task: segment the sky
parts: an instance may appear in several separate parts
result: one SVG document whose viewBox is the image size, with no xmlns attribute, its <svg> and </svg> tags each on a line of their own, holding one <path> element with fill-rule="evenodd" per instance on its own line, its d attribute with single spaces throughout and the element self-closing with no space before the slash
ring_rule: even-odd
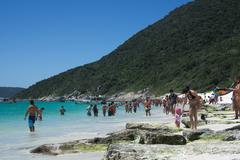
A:
<svg viewBox="0 0 240 160">
<path fill-rule="evenodd" d="M 148 26 L 161 19 L 174 9 L 190 1 L 191 0 L 0 0 L 0 86 L 23 87 L 28 87 L 39 81 L 60 73 L 69 69 L 95 61 L 108 54 L 133 35 Z"/>
</svg>

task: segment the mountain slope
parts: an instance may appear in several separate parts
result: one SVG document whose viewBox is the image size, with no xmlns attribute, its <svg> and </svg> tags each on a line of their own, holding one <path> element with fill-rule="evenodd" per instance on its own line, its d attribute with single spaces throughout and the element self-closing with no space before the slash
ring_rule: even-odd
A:
<svg viewBox="0 0 240 160">
<path fill-rule="evenodd" d="M 12 87 L 0 87 L 0 97 L 5 98 L 9 98 L 14 96 L 18 93 L 24 90 L 24 88 Z"/>
<path fill-rule="evenodd" d="M 216 83 L 225 86 L 231 84 L 233 76 L 240 73 L 239 69 L 240 65 L 240 0 L 220 0 L 216 1 L 210 0 L 196 0 L 176 9 L 163 19 L 149 26 L 132 37 L 108 55 L 96 62 L 75 68 L 45 80 L 39 82 L 17 95 L 20 97 L 39 97 L 51 94 L 61 95 L 78 90 L 84 93 L 89 92 L 93 94 L 110 94 L 122 91 L 135 91 L 147 88 L 154 93 L 162 93 L 167 92 L 171 87 L 180 91 L 185 85 L 189 85 L 196 89 L 205 89 L 209 84 Z"/>
</svg>

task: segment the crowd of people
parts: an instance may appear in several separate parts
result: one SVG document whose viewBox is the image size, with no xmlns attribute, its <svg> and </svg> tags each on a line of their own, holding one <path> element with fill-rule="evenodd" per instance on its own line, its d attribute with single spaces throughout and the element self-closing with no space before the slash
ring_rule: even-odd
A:
<svg viewBox="0 0 240 160">
<path fill-rule="evenodd" d="M 103 116 L 115 116 L 119 106 L 125 106 L 125 112 L 129 114 L 130 113 L 136 113 L 139 107 L 143 104 L 146 116 L 151 116 L 151 112 L 152 106 L 159 106 L 163 108 L 163 112 L 167 115 L 171 114 L 175 117 L 175 121 L 176 127 L 180 127 L 181 117 L 185 111 L 184 108 L 188 103 L 189 108 L 187 114 L 189 115 L 191 127 L 193 129 L 197 129 L 198 116 L 197 112 L 201 107 L 203 103 L 206 103 L 205 99 L 198 95 L 196 91 L 190 89 L 190 87 L 187 87 L 182 91 L 183 95 L 179 96 L 171 89 L 168 94 L 163 98 L 155 99 L 151 99 L 149 96 L 144 99 L 136 99 L 132 101 L 120 102 L 117 103 L 113 102 L 106 102 L 102 103 L 101 107 Z M 29 128 L 31 132 L 35 132 L 34 124 L 36 119 L 42 120 L 42 113 L 45 108 L 38 109 L 35 105 L 33 100 L 30 100 L 30 105 L 25 115 L 25 120 L 28 115 Z M 233 93 L 232 99 L 233 107 L 235 113 L 235 119 L 238 119 L 240 112 L 240 76 L 236 80 L 236 86 L 232 89 Z M 90 116 L 98 117 L 99 109 L 97 104 L 90 104 L 87 108 L 87 115 Z M 216 103 L 216 96 L 212 97 L 210 95 L 209 100 L 209 104 Z M 62 116 L 66 111 L 62 105 L 59 111 Z M 206 121 L 206 117 L 203 115 L 201 115 L 201 119 Z M 211 102 L 213 98 L 215 102 Z"/>
<path fill-rule="evenodd" d="M 102 112 L 104 117 L 108 115 L 109 116 L 115 116 L 117 109 L 117 108 L 119 105 L 119 104 L 112 102 L 110 103 L 103 103 L 102 106 Z M 88 116 L 92 116 L 93 113 L 94 117 L 98 117 L 98 114 L 99 110 L 97 106 L 97 104 L 90 104 L 87 108 L 87 114 Z"/>
</svg>

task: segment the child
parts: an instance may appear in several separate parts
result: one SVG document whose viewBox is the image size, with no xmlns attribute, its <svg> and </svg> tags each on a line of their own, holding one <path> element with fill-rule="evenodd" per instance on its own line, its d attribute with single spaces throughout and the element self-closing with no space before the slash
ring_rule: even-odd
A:
<svg viewBox="0 0 240 160">
<path fill-rule="evenodd" d="M 181 118 L 182 112 L 181 108 L 177 107 L 175 110 L 175 123 L 177 128 L 180 128 Z"/>
</svg>

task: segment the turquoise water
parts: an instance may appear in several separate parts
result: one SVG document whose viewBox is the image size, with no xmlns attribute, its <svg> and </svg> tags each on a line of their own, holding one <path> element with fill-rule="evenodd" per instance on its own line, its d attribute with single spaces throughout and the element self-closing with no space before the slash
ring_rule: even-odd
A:
<svg viewBox="0 0 240 160">
<path fill-rule="evenodd" d="M 28 102 L 19 102 L 17 103 L 0 103 L 0 159 L 6 160 L 13 159 L 19 160 L 20 159 L 28 160 L 33 159 L 71 159 L 71 160 L 78 159 L 83 156 L 81 159 L 101 159 L 99 156 L 91 157 L 93 155 L 67 155 L 54 157 L 50 156 L 34 155 L 29 153 L 29 150 L 42 144 L 55 143 L 63 142 L 85 138 L 90 138 L 98 136 L 103 136 L 107 133 L 114 131 L 123 129 L 126 122 L 153 121 L 164 122 L 162 123 L 172 121 L 172 117 L 166 116 L 162 113 L 162 109 L 158 107 L 154 107 L 152 111 L 152 117 L 145 117 L 143 107 L 141 106 L 136 114 L 126 114 L 123 107 L 118 107 L 116 116 L 112 117 L 103 117 L 101 110 L 101 106 L 99 106 L 99 117 L 90 117 L 86 115 L 87 104 L 76 104 L 73 102 L 67 102 L 63 103 L 59 102 L 36 102 L 36 104 L 39 108 L 44 107 L 43 116 L 43 121 L 37 121 L 35 125 L 36 129 L 36 133 L 29 133 L 27 121 L 24 121 L 24 115 L 29 104 Z M 59 114 L 59 108 L 63 105 L 66 110 L 64 117 Z"/>
</svg>

